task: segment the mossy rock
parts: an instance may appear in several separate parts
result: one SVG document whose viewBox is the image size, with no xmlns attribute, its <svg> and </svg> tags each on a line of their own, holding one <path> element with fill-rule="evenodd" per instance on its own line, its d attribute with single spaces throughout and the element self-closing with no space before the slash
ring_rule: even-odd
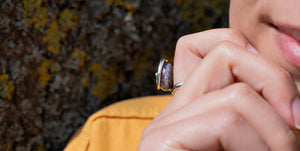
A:
<svg viewBox="0 0 300 151">
<path fill-rule="evenodd" d="M 154 75 L 160 58 L 167 57 L 172 60 L 177 39 L 182 35 L 211 28 L 226 27 L 228 23 L 228 1 L 220 0 L 169 0 L 165 1 L 127 0 L 63 0 L 59 1 L 41 0 L 5 0 L 0 3 L 0 13 L 1 17 L 0 26 L 1 41 L 0 54 L 0 121 L 1 125 L 0 132 L 0 150 L 62 150 L 72 135 L 85 121 L 89 115 L 107 105 L 123 99 L 149 95 L 164 94 L 155 90 Z"/>
</svg>

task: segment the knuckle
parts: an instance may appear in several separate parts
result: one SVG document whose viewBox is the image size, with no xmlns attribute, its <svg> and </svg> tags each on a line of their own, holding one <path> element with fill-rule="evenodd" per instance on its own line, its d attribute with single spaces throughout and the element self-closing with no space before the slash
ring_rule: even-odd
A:
<svg viewBox="0 0 300 151">
<path fill-rule="evenodd" d="M 185 35 L 181 37 L 180 37 L 177 42 L 176 47 L 176 51 L 180 51 L 185 49 L 181 49 L 187 47 L 188 49 L 189 45 L 188 47 L 189 43 L 190 35 Z"/>
<path fill-rule="evenodd" d="M 186 39 L 187 35 L 185 35 L 181 37 L 177 40 L 177 45 L 178 45 L 185 42 L 187 38 Z"/>
<path fill-rule="evenodd" d="M 223 130 L 228 130 L 233 128 L 239 125 L 244 121 L 242 117 L 239 112 L 238 112 L 232 107 L 228 106 L 226 107 L 220 111 L 220 115 L 221 115 L 220 119 L 222 120 L 221 123 L 221 127 L 219 127 Z"/>
<path fill-rule="evenodd" d="M 233 43 L 227 40 L 222 40 L 224 41 L 220 41 L 216 43 L 215 50 L 218 51 L 222 50 L 226 50 L 230 49 L 230 45 Z"/>
<path fill-rule="evenodd" d="M 243 94 L 246 93 L 247 94 L 252 91 L 252 87 L 249 85 L 245 83 L 241 82 L 239 83 L 237 83 L 234 85 L 239 93 Z"/>
<path fill-rule="evenodd" d="M 243 37 L 241 33 L 237 30 L 233 29 L 226 29 L 224 35 L 224 39 L 239 39 Z"/>
<path fill-rule="evenodd" d="M 232 54 L 234 50 L 233 48 L 232 50 L 233 44 L 232 42 L 227 40 L 222 40 L 224 41 L 221 41 L 217 43 L 212 51 L 213 54 L 218 56 L 224 58 L 225 55 L 226 57 L 227 58 L 231 58 Z"/>
<path fill-rule="evenodd" d="M 253 90 L 254 91 L 251 86 L 245 83 L 239 82 L 241 83 L 237 83 L 232 85 L 229 94 L 230 92 L 230 96 L 231 100 L 240 99 L 240 98 L 244 98 L 245 95 L 249 96 L 249 95 L 253 94 Z"/>
</svg>

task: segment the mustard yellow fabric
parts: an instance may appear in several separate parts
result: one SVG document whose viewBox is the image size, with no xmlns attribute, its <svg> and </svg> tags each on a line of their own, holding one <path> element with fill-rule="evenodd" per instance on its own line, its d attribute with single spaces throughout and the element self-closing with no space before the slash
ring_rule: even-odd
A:
<svg viewBox="0 0 300 151">
<path fill-rule="evenodd" d="M 167 104 L 172 98 L 172 96 L 153 96 L 151 97 L 145 97 L 127 100 L 120 102 L 116 103 L 105 108 L 92 115 L 87 121 L 83 127 L 77 131 L 64 150 L 67 151 L 136 151 L 143 131 L 144 129 L 151 121 Z M 294 131 L 295 134 L 300 144 L 300 131 Z"/>
<path fill-rule="evenodd" d="M 153 96 L 149 97 L 145 97 L 127 100 L 120 102 L 116 103 L 105 108 L 92 115 L 81 129 L 77 131 L 64 150 L 67 151 L 136 151 L 143 131 L 145 128 L 151 121 L 167 104 L 171 100 L 172 96 Z"/>
</svg>

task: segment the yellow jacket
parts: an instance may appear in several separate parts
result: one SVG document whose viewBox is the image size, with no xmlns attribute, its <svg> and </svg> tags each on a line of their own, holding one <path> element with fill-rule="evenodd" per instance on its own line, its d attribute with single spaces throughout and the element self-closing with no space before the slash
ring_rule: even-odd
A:
<svg viewBox="0 0 300 151">
<path fill-rule="evenodd" d="M 138 147 L 142 133 L 145 128 L 151 121 L 167 104 L 172 98 L 172 96 L 152 96 L 150 97 L 146 97 L 127 100 L 120 102 L 116 103 L 105 108 L 92 115 L 87 121 L 83 127 L 77 131 L 77 132 L 70 141 L 68 145 L 66 146 L 65 151 L 136 151 Z M 294 131 L 294 132 L 298 138 L 298 142 L 300 145 L 300 131 Z"/>
<path fill-rule="evenodd" d="M 136 151 L 143 131 L 145 128 L 152 120 L 167 104 L 171 100 L 172 96 L 150 96 L 152 97 L 147 97 L 132 99 L 116 103 L 105 108 L 97 112 L 90 117 L 82 128 L 77 131 L 64 150 L 67 151 Z"/>
</svg>

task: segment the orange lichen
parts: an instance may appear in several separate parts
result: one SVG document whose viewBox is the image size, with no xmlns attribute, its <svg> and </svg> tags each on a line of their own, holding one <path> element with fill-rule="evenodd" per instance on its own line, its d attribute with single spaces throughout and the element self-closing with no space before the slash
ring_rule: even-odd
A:
<svg viewBox="0 0 300 151">
<path fill-rule="evenodd" d="M 61 31 L 65 32 L 69 30 L 71 27 L 76 26 L 77 26 L 78 22 L 78 16 L 77 16 L 75 11 L 68 9 L 64 9 L 66 10 L 62 10 L 64 11 L 60 13 L 58 21 L 59 26 Z"/>
<path fill-rule="evenodd" d="M 65 37 L 65 33 L 59 30 L 59 26 L 58 26 L 57 22 L 52 22 L 50 25 L 50 26 L 47 31 L 45 37 L 44 35 L 43 40 L 46 44 L 47 42 L 47 50 L 51 52 L 55 55 L 57 55 L 59 52 L 61 46 L 60 44 L 60 40 Z"/>
<path fill-rule="evenodd" d="M 124 8 L 129 11 L 134 12 L 136 8 L 129 2 L 125 0 L 103 0 L 110 6 L 119 6 Z"/>
<path fill-rule="evenodd" d="M 93 75 L 96 80 L 96 83 L 92 89 L 92 94 L 102 99 L 104 99 L 108 97 L 110 95 L 114 93 L 114 84 L 115 86 L 118 82 L 118 78 L 116 72 L 116 67 L 112 66 L 111 66 L 107 69 L 103 69 L 99 72 L 94 72 Z"/>
<path fill-rule="evenodd" d="M 85 65 L 85 61 L 90 60 L 90 56 L 87 55 L 86 52 L 80 50 L 76 47 L 72 53 L 71 55 L 72 59 L 77 59 L 79 61 L 80 67 L 83 67 Z"/>
<path fill-rule="evenodd" d="M 137 56 L 139 56 L 135 58 L 135 62 L 133 67 L 134 75 L 136 76 L 140 76 L 152 67 L 147 64 L 147 63 L 149 60 L 150 55 L 152 54 L 154 49 L 152 48 L 148 48 L 139 55 L 135 55 Z"/>
<path fill-rule="evenodd" d="M 8 100 L 12 99 L 12 97 L 14 90 L 14 84 L 13 82 L 9 80 L 9 75 L 7 74 L 1 74 L 0 77 L 0 96 L 5 99 L 10 99 Z"/>
<path fill-rule="evenodd" d="M 39 77 L 39 81 L 42 86 L 44 86 L 48 85 L 49 81 L 53 78 L 55 73 L 57 72 L 56 63 L 51 63 L 50 60 L 44 59 L 44 60 L 41 65 L 37 69 Z"/>
<path fill-rule="evenodd" d="M 35 29 L 38 29 L 42 27 L 45 27 L 47 23 L 48 19 L 47 14 L 47 10 L 46 8 L 41 6 L 42 4 L 42 0 L 23 0 L 24 10 L 24 16 L 28 19 L 28 23 L 33 24 Z"/>
<path fill-rule="evenodd" d="M 44 145 L 42 145 L 42 144 L 38 146 L 37 151 L 47 151 L 47 150 Z"/>
<path fill-rule="evenodd" d="M 64 11 L 59 14 L 59 19 L 52 22 L 46 32 L 46 34 L 43 38 L 43 40 L 46 44 L 47 42 L 47 50 L 51 52 L 55 55 L 57 55 L 59 54 L 61 45 L 60 42 L 64 37 L 65 39 L 66 34 L 70 29 L 72 27 L 77 25 L 78 23 L 78 17 L 75 12 L 69 9 L 65 9 Z"/>
<path fill-rule="evenodd" d="M 85 76 L 81 78 L 81 83 L 84 88 L 91 88 L 91 94 L 103 100 L 115 92 L 116 83 L 117 84 L 118 84 L 117 67 L 113 65 L 112 65 L 107 68 L 102 68 L 101 64 L 97 63 L 92 63 L 90 66 L 89 71 L 91 74 L 91 78 Z M 96 81 L 91 84 L 91 80 L 94 81 Z"/>
<path fill-rule="evenodd" d="M 96 63 L 92 63 L 89 69 L 89 71 L 95 73 L 100 72 L 102 68 L 101 65 L 101 64 Z"/>
<path fill-rule="evenodd" d="M 216 18 L 214 18 L 210 16 L 208 16 L 207 10 L 213 10 L 217 15 L 224 14 L 226 13 L 223 11 L 228 11 L 228 8 L 227 8 L 229 1 L 211 0 L 207 1 L 207 0 L 200 1 L 196 0 L 176 0 L 176 4 L 180 11 L 180 13 L 183 22 L 187 21 L 191 21 L 195 24 L 191 28 L 191 32 L 195 32 L 204 30 L 212 28 Z"/>
<path fill-rule="evenodd" d="M 82 85 L 84 88 L 90 88 L 90 79 L 85 77 L 83 77 L 83 79 L 82 77 L 80 81 Z"/>
</svg>

